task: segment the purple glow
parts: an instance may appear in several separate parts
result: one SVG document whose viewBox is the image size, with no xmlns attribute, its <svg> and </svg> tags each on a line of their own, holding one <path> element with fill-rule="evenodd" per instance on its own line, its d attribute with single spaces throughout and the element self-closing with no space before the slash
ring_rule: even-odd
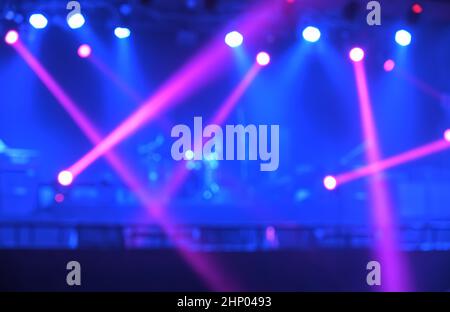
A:
<svg viewBox="0 0 450 312">
<path fill-rule="evenodd" d="M 266 52 L 259 52 L 256 57 L 256 61 L 259 65 L 263 66 L 267 66 L 270 62 L 270 55 Z"/>
<path fill-rule="evenodd" d="M 79 57 L 83 58 L 87 58 L 91 55 L 92 51 L 91 47 L 89 45 L 85 44 L 84 44 L 79 47 L 77 52 L 79 56 Z"/>
<path fill-rule="evenodd" d="M 19 35 L 17 31 L 13 30 L 9 30 L 5 36 L 5 42 L 10 45 L 13 45 L 18 42 L 19 38 Z"/>
<path fill-rule="evenodd" d="M 355 62 L 359 62 L 363 60 L 365 55 L 364 51 L 360 48 L 358 47 L 356 47 L 350 50 L 352 51 L 349 52 L 349 56 L 352 61 Z"/>
<path fill-rule="evenodd" d="M 65 196 L 63 194 L 59 193 L 57 193 L 54 198 L 55 202 L 59 204 L 63 202 L 64 202 L 65 198 Z"/>
<path fill-rule="evenodd" d="M 268 226 L 270 227 L 267 227 L 265 232 L 266 240 L 269 242 L 274 243 L 276 240 L 276 231 L 274 227 L 272 226 Z"/>
<path fill-rule="evenodd" d="M 326 189 L 331 191 L 332 190 L 336 189 L 337 185 L 337 181 L 335 177 L 333 176 L 326 176 L 323 181 L 324 186 Z"/>
<path fill-rule="evenodd" d="M 58 182 L 63 186 L 68 186 L 72 184 L 74 178 L 73 175 L 70 171 L 64 170 L 65 171 L 61 171 L 58 175 Z"/>
<path fill-rule="evenodd" d="M 385 61 L 384 65 L 384 69 L 387 73 L 388 72 L 392 71 L 395 67 L 395 62 L 393 60 L 389 59 Z"/>
</svg>

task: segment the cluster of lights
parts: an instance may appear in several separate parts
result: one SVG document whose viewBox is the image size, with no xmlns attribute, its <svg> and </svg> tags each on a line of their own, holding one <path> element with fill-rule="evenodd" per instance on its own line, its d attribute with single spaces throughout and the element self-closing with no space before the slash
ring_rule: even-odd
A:
<svg viewBox="0 0 450 312">
<path fill-rule="evenodd" d="M 28 22 L 31 26 L 36 29 L 43 29 L 47 27 L 49 22 L 47 18 L 44 14 L 40 13 L 34 13 L 30 15 Z M 67 22 L 68 26 L 72 29 L 78 29 L 84 26 L 86 22 L 85 17 L 81 13 L 77 13 L 68 17 Z M 126 27 L 117 27 L 114 29 L 114 33 L 117 38 L 122 39 L 128 38 L 131 34 L 131 30 Z M 239 45 L 243 42 L 242 42 L 237 45 Z"/>
</svg>

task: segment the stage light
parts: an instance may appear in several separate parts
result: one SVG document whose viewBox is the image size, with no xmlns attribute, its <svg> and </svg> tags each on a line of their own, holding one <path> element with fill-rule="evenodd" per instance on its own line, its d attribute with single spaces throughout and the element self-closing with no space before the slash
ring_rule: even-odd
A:
<svg viewBox="0 0 450 312">
<path fill-rule="evenodd" d="M 190 160 L 194 159 L 194 152 L 191 150 L 187 150 L 185 153 L 185 158 L 186 160 Z"/>
<path fill-rule="evenodd" d="M 335 177 L 331 176 L 326 176 L 323 181 L 324 187 L 328 190 L 334 190 L 337 186 L 337 181 Z"/>
<path fill-rule="evenodd" d="M 85 24 L 85 20 L 84 16 L 80 13 L 77 13 L 73 15 L 66 21 L 71 29 L 76 29 L 80 28 Z"/>
<path fill-rule="evenodd" d="M 78 53 L 79 57 L 83 58 L 87 58 L 91 55 L 92 51 L 91 47 L 85 43 L 78 48 Z"/>
<path fill-rule="evenodd" d="M 404 30 L 400 30 L 396 32 L 395 36 L 395 40 L 397 43 L 398 44 L 402 46 L 408 46 L 411 42 L 412 37 L 410 33 L 408 31 Z"/>
<path fill-rule="evenodd" d="M 268 53 L 264 52 L 259 52 L 257 55 L 256 60 L 259 65 L 264 66 L 268 65 L 270 62 L 270 55 Z"/>
<path fill-rule="evenodd" d="M 58 175 L 58 182 L 63 186 L 69 186 L 73 181 L 73 175 L 70 171 L 64 170 L 65 171 L 61 171 Z"/>
<path fill-rule="evenodd" d="M 43 29 L 48 25 L 48 21 L 46 17 L 44 15 L 40 14 L 32 14 L 29 19 L 29 23 L 36 29 Z"/>
<path fill-rule="evenodd" d="M 19 39 L 19 35 L 17 31 L 13 30 L 9 30 L 11 31 L 8 31 L 5 37 L 5 42 L 10 45 L 11 45 L 15 44 L 18 40 Z"/>
<path fill-rule="evenodd" d="M 388 72 L 392 71 L 395 67 L 395 62 L 393 60 L 389 59 L 385 61 L 384 65 L 384 69 L 387 73 Z"/>
<path fill-rule="evenodd" d="M 225 37 L 225 43 L 229 46 L 233 48 L 240 46 L 243 42 L 243 36 L 237 31 L 231 31 L 233 32 L 229 32 Z"/>
<path fill-rule="evenodd" d="M 421 14 L 423 12 L 423 8 L 420 4 L 416 3 L 412 5 L 412 12 L 416 14 Z"/>
<path fill-rule="evenodd" d="M 302 33 L 304 40 L 305 40 L 312 43 L 316 42 L 320 39 L 321 35 L 321 33 L 319 29 L 315 27 L 311 26 L 309 26 L 305 28 Z"/>
<path fill-rule="evenodd" d="M 362 61 L 365 55 L 364 51 L 360 48 L 358 47 L 352 48 L 349 54 L 350 59 L 355 62 L 359 62 Z"/>
<path fill-rule="evenodd" d="M 447 129 L 444 133 L 444 139 L 448 142 L 450 142 L 450 129 Z"/>
<path fill-rule="evenodd" d="M 120 39 L 124 39 L 129 37 L 131 34 L 131 32 L 129 28 L 123 27 L 116 27 L 114 31 L 115 36 Z"/>
<path fill-rule="evenodd" d="M 30 17 L 29 21 L 31 25 L 32 26 L 37 29 L 43 29 L 48 26 L 48 21 L 46 17 L 44 15 L 40 14 L 32 14 Z"/>
</svg>

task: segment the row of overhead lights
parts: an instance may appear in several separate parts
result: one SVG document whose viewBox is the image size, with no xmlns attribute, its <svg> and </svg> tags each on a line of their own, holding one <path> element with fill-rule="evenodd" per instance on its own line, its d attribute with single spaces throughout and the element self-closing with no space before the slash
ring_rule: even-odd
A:
<svg viewBox="0 0 450 312">
<path fill-rule="evenodd" d="M 303 29 L 302 34 L 303 39 L 308 42 L 313 43 L 320 41 L 321 36 L 321 32 L 317 27 L 313 26 L 308 26 Z M 244 39 L 243 35 L 237 31 L 233 31 L 226 34 L 225 39 L 225 43 L 229 46 L 233 48 L 239 47 L 243 43 Z M 411 43 L 412 39 L 411 33 L 406 30 L 402 29 L 395 32 L 395 39 L 396 43 L 402 46 L 407 46 Z"/>
<path fill-rule="evenodd" d="M 48 20 L 44 14 L 38 13 L 34 13 L 29 18 L 29 22 L 32 27 L 36 29 L 45 29 L 48 25 Z M 81 13 L 76 13 L 68 18 L 67 21 L 68 26 L 72 29 L 78 29 L 84 26 L 86 21 L 84 17 Z M 117 27 L 114 29 L 114 33 L 117 38 L 122 39 L 128 38 L 131 34 L 131 30 L 126 27 Z"/>
</svg>

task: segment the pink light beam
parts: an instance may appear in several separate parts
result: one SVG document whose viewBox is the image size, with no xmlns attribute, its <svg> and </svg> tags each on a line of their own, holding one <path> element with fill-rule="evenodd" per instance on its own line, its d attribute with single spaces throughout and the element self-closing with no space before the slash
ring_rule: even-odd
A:
<svg viewBox="0 0 450 312">
<path fill-rule="evenodd" d="M 393 213 L 393 207 L 386 181 L 379 175 L 370 176 L 369 182 L 369 191 L 371 199 L 374 231 L 379 234 L 379 239 L 376 240 L 376 252 L 384 271 L 384 281 L 381 288 L 386 291 L 406 291 L 409 287 L 409 280 L 406 274 L 405 261 L 402 256 L 399 246 L 399 242 L 395 228 Z M 364 66 L 361 58 L 353 62 L 359 101 L 360 111 L 360 115 L 363 131 L 363 135 L 366 141 L 366 159 L 369 164 L 378 162 L 381 158 L 381 154 L 372 108 Z"/>
</svg>

